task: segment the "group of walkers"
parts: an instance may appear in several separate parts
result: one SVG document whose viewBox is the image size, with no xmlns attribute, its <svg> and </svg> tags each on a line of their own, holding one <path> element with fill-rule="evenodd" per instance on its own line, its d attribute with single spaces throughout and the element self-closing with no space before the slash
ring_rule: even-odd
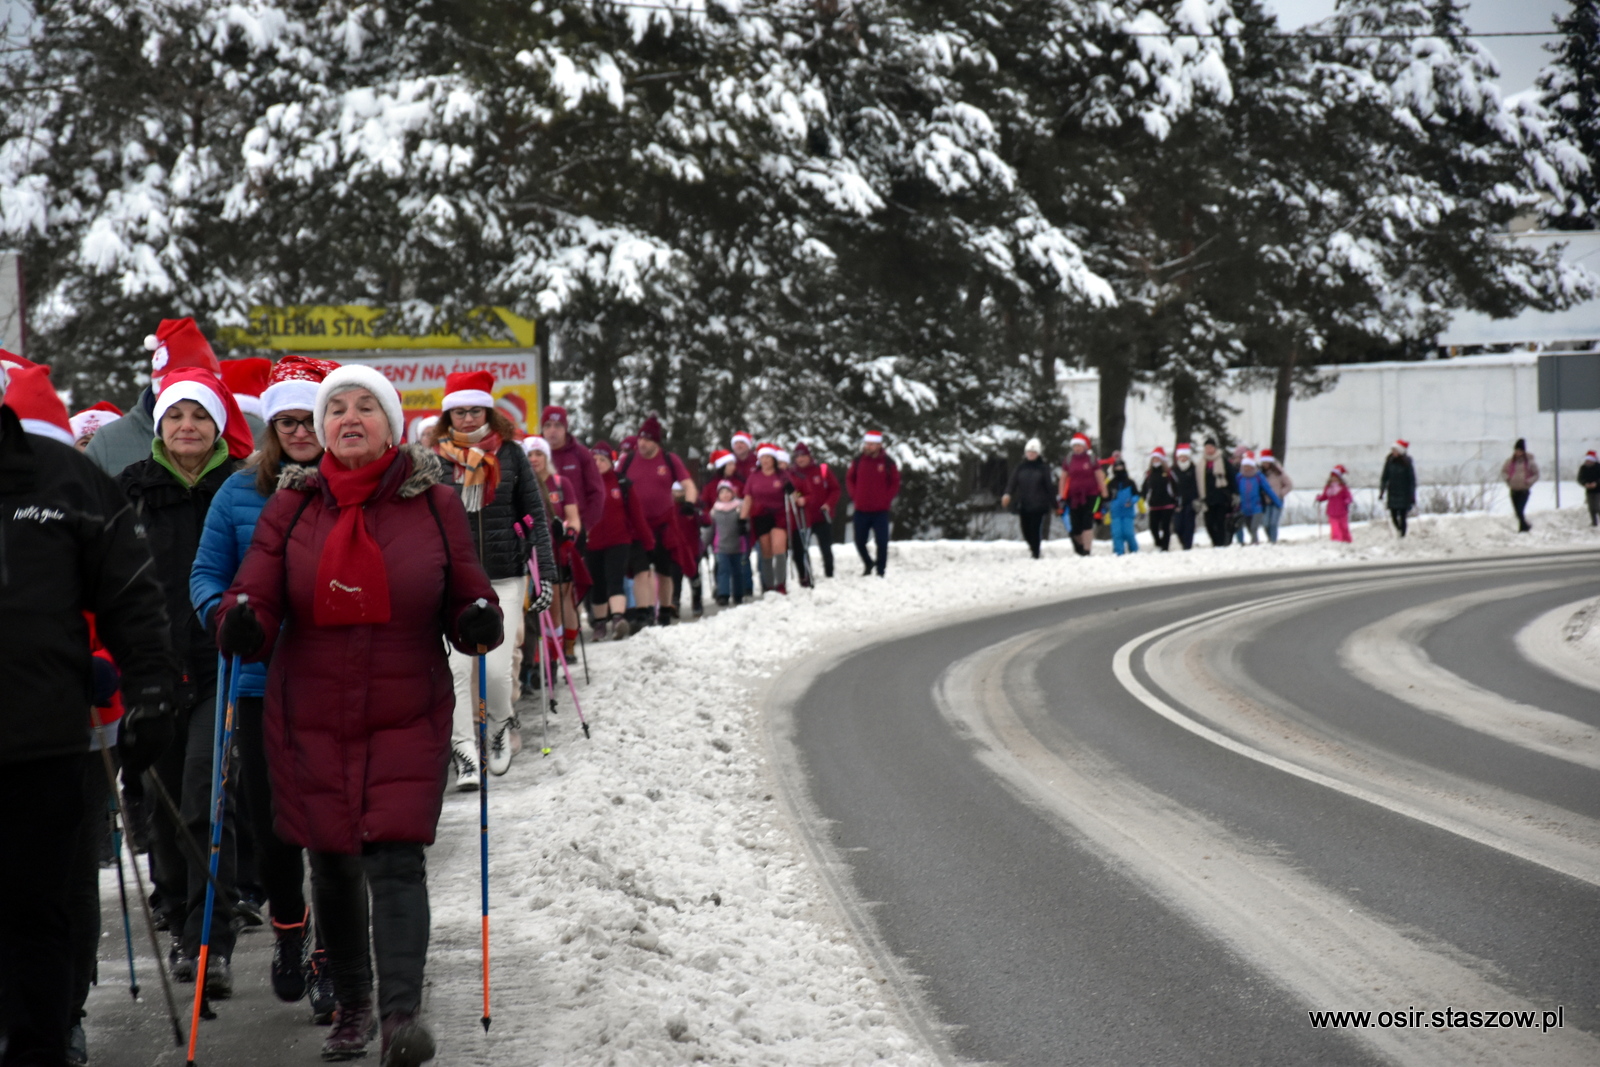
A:
<svg viewBox="0 0 1600 1067">
<path fill-rule="evenodd" d="M 1156 549 L 1169 552 L 1175 535 L 1181 550 L 1190 550 L 1201 527 L 1214 547 L 1260 543 L 1263 532 L 1270 543 L 1277 543 L 1286 502 L 1295 484 L 1269 448 L 1222 450 L 1214 438 L 1206 438 L 1198 456 L 1189 443 L 1177 444 L 1170 463 L 1164 446 L 1151 449 L 1144 470 L 1134 477 L 1120 451 L 1102 460 L 1093 455 L 1091 439 L 1080 433 L 1072 437 L 1069 452 L 1057 470 L 1043 459 L 1040 439 L 1026 441 L 1023 460 L 1012 470 L 1000 504 L 1018 514 L 1022 534 L 1032 556 L 1039 559 L 1050 517 L 1059 515 L 1077 555 L 1089 555 L 1099 527 L 1107 526 L 1115 555 L 1137 552 L 1136 516 L 1145 514 Z M 1399 538 L 1408 535 L 1408 518 L 1418 504 L 1418 480 L 1408 440 L 1393 441 L 1380 473 L 1378 495 Z M 1520 437 L 1501 471 L 1521 533 L 1533 529 L 1525 514 L 1531 488 L 1540 478 L 1539 466 Z M 1332 541 L 1351 542 L 1350 517 L 1354 499 L 1344 464 L 1333 465 L 1314 501 L 1325 508 Z M 1592 523 L 1600 526 L 1600 457 L 1591 449 L 1577 472 Z"/>
<path fill-rule="evenodd" d="M 1170 462 L 1164 446 L 1152 449 L 1145 468 L 1135 479 L 1120 451 L 1101 461 L 1092 453 L 1090 439 L 1080 432 L 1071 438 L 1069 454 L 1054 473 L 1041 457 L 1041 444 L 1036 437 L 1025 444 L 1024 459 L 1011 474 L 1001 505 L 1017 510 L 1031 555 L 1039 559 L 1045 526 L 1052 514 L 1059 515 L 1068 529 L 1074 551 L 1083 557 L 1091 554 L 1098 526 L 1108 524 L 1115 555 L 1138 552 L 1135 530 L 1138 513 L 1146 514 L 1154 543 L 1159 551 L 1169 551 L 1175 536 L 1182 551 L 1193 549 L 1197 531 L 1203 528 L 1214 547 L 1221 547 L 1234 542 L 1258 544 L 1263 533 L 1276 544 L 1285 500 L 1294 484 L 1268 448 L 1256 453 L 1242 448 L 1231 456 L 1221 451 L 1215 439 L 1206 438 L 1198 456 L 1189 442 L 1177 444 Z"/>
<path fill-rule="evenodd" d="M 697 480 L 651 416 L 619 446 L 577 439 L 561 406 L 545 407 L 538 436 L 522 433 L 495 407 L 493 378 L 481 371 L 449 375 L 438 418 L 406 423 L 398 392 L 372 368 L 298 356 L 221 363 L 192 319 L 165 320 L 148 340 L 151 381 L 127 413 L 104 401 L 69 417 L 43 366 L 0 352 L 0 611 L 40 621 L 0 651 L 0 686 L 15 697 L 0 715 L 0 787 L 9 812 L 46 807 L 40 819 L 0 818 L 0 854 L 30 857 L 30 879 L 0 879 L 0 1027 L 6 1064 L 88 1063 L 83 1017 L 100 939 L 99 867 L 113 855 L 121 881 L 120 835 L 149 858 L 150 892 L 134 859 L 136 909 L 169 938 L 161 983 L 196 983 L 195 1007 L 233 995 L 232 959 L 240 930 L 271 923 L 270 988 L 283 1001 L 309 1000 L 327 1061 L 359 1058 L 375 1048 L 389 1067 L 430 1060 L 434 1042 L 420 1016 L 430 928 L 425 849 L 434 840 L 446 788 L 480 789 L 482 773 L 505 774 L 522 743 L 514 702 L 574 651 L 585 600 L 596 639 L 674 622 L 686 583 L 698 615 L 705 572 L 719 607 L 788 590 L 790 561 L 808 584 L 813 540 L 831 577 L 834 521 L 847 488 L 864 575 L 884 575 L 899 469 L 873 430 L 841 479 L 802 442 L 787 450 L 738 432 Z"/>
</svg>

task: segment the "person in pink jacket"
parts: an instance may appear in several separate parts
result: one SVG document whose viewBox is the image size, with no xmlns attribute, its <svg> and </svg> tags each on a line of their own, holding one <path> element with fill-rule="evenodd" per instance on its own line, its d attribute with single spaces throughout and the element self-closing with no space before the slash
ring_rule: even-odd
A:
<svg viewBox="0 0 1600 1067">
<path fill-rule="evenodd" d="M 1349 525 L 1349 512 L 1352 499 L 1352 494 L 1344 480 L 1346 469 L 1342 464 L 1333 466 L 1324 488 L 1315 500 L 1319 503 L 1326 503 L 1332 540 L 1348 543 L 1352 541 Z"/>
</svg>

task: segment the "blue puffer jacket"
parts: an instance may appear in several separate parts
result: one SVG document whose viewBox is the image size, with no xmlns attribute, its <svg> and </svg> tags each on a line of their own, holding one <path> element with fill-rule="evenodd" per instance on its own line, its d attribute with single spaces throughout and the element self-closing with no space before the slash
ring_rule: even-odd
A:
<svg viewBox="0 0 1600 1067">
<path fill-rule="evenodd" d="M 1108 507 L 1109 514 L 1113 519 L 1130 520 L 1136 516 L 1136 508 L 1139 495 L 1136 489 L 1130 482 L 1111 489 L 1112 494 Z"/>
<path fill-rule="evenodd" d="M 1264 475 L 1257 473 L 1239 475 L 1236 482 L 1240 499 L 1239 510 L 1241 515 L 1249 515 L 1262 514 L 1266 500 L 1276 506 L 1282 506 L 1281 500 Z"/>
<path fill-rule="evenodd" d="M 233 473 L 216 493 L 207 516 L 190 577 L 190 597 L 202 618 L 207 618 L 231 584 L 251 542 L 258 519 L 269 497 L 260 493 L 255 486 L 256 469 L 248 468 Z M 267 664 L 251 663 L 242 666 L 239 691 L 241 696 L 264 696 Z"/>
</svg>

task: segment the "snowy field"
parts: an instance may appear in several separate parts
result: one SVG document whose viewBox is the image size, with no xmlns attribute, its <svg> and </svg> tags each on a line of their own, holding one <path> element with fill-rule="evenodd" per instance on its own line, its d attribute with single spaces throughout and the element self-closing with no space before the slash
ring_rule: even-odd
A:
<svg viewBox="0 0 1600 1067">
<path fill-rule="evenodd" d="M 766 761 L 759 701 L 764 684 L 788 666 L 900 632 L 1114 585 L 1303 567 L 1476 556 L 1600 545 L 1584 514 L 1570 510 L 1534 516 L 1535 532 L 1518 537 L 1507 518 L 1479 515 L 1420 519 L 1403 543 L 1380 526 L 1357 526 L 1353 546 L 1313 540 L 1315 527 L 1296 530 L 1296 542 L 1253 548 L 1113 556 L 1103 542 L 1089 559 L 1076 558 L 1058 534 L 1042 561 L 1030 560 L 1020 542 L 904 542 L 893 545 L 887 579 L 862 579 L 852 549 L 839 554 L 841 578 L 734 610 L 588 650 L 593 683 L 579 692 L 594 732 L 584 741 L 566 694 L 551 725 L 552 756 L 539 757 L 539 717 L 524 712 L 524 751 L 505 778 L 490 779 L 495 1021 L 487 1037 L 482 1030 L 478 959 L 478 799 L 452 791 L 429 863 L 435 929 L 425 1010 L 440 1039 L 440 1062 L 456 1064 L 920 1064 L 936 1062 L 899 1013 L 887 978 L 855 944 L 788 823 Z"/>
</svg>

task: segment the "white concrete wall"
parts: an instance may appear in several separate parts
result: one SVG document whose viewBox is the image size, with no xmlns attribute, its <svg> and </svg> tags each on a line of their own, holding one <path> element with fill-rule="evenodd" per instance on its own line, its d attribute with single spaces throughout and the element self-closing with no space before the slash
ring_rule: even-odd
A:
<svg viewBox="0 0 1600 1067">
<path fill-rule="evenodd" d="M 1317 397 L 1291 402 L 1286 467 L 1301 487 L 1320 483 L 1333 463 L 1344 463 L 1355 485 L 1375 485 L 1390 443 L 1401 436 L 1409 441 L 1423 483 L 1447 483 L 1484 476 L 1495 478 L 1516 437 L 1524 437 L 1549 479 L 1554 476 L 1552 417 L 1538 411 L 1536 355 L 1531 352 L 1430 361 L 1363 364 L 1324 369 L 1338 372 L 1338 384 Z M 1561 450 L 1562 504 L 1576 503 L 1576 486 L 1570 483 L 1586 449 L 1600 448 L 1600 411 L 1561 413 Z M 1152 393 L 1130 398 L 1124 452 L 1139 455 L 1158 444 L 1172 448 L 1171 416 L 1162 410 L 1161 397 Z M 1237 439 L 1258 447 L 1271 444 L 1271 389 L 1234 392 L 1225 399 L 1240 412 L 1230 421 L 1229 432 Z M 1087 423 L 1090 435 L 1097 435 L 1098 376 L 1090 372 L 1070 375 L 1063 386 L 1073 416 Z"/>
</svg>

